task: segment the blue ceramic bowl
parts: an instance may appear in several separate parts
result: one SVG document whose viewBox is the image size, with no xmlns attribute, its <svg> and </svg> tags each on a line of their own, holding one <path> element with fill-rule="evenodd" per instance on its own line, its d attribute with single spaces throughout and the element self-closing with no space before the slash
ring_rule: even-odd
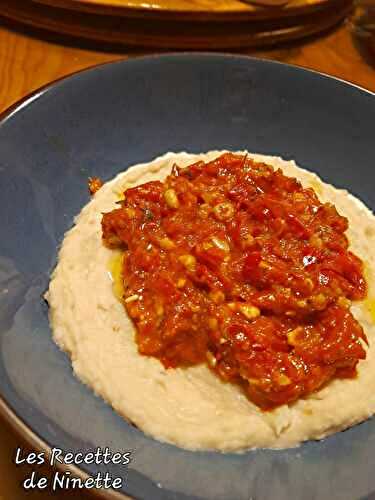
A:
<svg viewBox="0 0 375 500">
<path fill-rule="evenodd" d="M 293 158 L 303 167 L 314 170 L 327 181 L 348 188 L 369 206 L 375 208 L 374 167 L 375 98 L 373 94 L 341 81 L 303 69 L 272 62 L 228 55 L 182 54 L 143 58 L 101 66 L 61 81 L 35 94 L 12 109 L 0 122 L 0 207 L 2 230 L 0 245 L 0 389 L 2 411 L 35 445 L 46 449 L 55 446 L 72 451 L 109 447 L 114 451 L 132 450 L 132 461 L 129 467 L 110 465 L 84 465 L 80 471 L 93 475 L 105 470 L 124 479 L 122 493 L 146 500 L 276 500 L 302 499 L 358 500 L 375 492 L 375 419 L 319 442 L 311 442 L 287 451 L 257 450 L 242 455 L 187 451 L 155 441 L 124 421 L 107 405 L 73 377 L 69 359 L 52 343 L 45 302 L 42 298 L 55 262 L 58 247 L 74 216 L 88 200 L 87 179 L 92 174 L 108 180 L 127 165 L 150 160 L 167 151 L 200 152 L 218 148 L 241 149 Z"/>
</svg>

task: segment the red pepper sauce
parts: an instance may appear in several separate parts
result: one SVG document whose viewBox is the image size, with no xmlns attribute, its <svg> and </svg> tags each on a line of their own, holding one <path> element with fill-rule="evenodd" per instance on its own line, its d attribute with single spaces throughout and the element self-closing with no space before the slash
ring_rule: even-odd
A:
<svg viewBox="0 0 375 500">
<path fill-rule="evenodd" d="M 93 195 L 103 186 L 103 182 L 100 178 L 96 177 L 90 177 L 88 180 L 88 186 L 89 192 L 92 196 Z"/>
<path fill-rule="evenodd" d="M 367 342 L 363 329 L 349 309 L 352 300 L 364 299 L 367 288 L 361 260 L 348 250 L 348 240 L 345 234 L 349 222 L 329 203 L 321 203 L 312 188 L 303 188 L 299 182 L 266 164 L 258 163 L 247 157 L 228 153 L 206 164 L 201 161 L 186 168 L 175 166 L 164 182 L 151 182 L 126 190 L 118 208 L 104 215 L 102 220 L 103 240 L 108 247 L 124 249 L 122 276 L 125 291 L 123 302 L 136 327 L 136 339 L 140 354 L 157 357 L 167 369 L 205 362 L 224 380 L 242 385 L 253 402 L 265 409 L 292 402 L 318 389 L 335 377 L 354 377 L 358 360 L 367 357 L 361 341 Z"/>
</svg>

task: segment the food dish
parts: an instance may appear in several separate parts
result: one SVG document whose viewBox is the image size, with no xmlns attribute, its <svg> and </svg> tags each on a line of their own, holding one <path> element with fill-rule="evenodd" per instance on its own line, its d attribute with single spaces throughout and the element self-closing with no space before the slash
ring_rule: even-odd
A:
<svg viewBox="0 0 375 500">
<path fill-rule="evenodd" d="M 59 446 L 72 451 L 106 445 L 134 452 L 130 469 L 111 466 L 109 471 L 124 478 L 123 493 L 136 498 L 158 500 L 193 499 L 248 500 L 250 496 L 264 500 L 299 498 L 307 495 L 336 500 L 357 500 L 375 492 L 372 460 L 375 429 L 373 419 L 319 443 L 307 443 L 298 448 L 284 451 L 260 450 L 239 455 L 201 452 L 193 453 L 154 441 L 127 424 L 72 376 L 70 363 L 53 343 L 48 325 L 48 309 L 41 299 L 56 261 L 56 250 L 80 209 L 88 201 L 87 178 L 92 174 L 108 181 L 125 166 L 151 160 L 165 151 L 208 151 L 220 147 L 233 150 L 248 149 L 295 159 L 301 167 L 314 169 L 322 179 L 341 188 L 345 186 L 371 208 L 375 207 L 373 184 L 373 118 L 375 114 L 375 100 L 372 93 L 317 73 L 277 63 L 236 56 L 190 54 L 134 59 L 93 69 L 76 75 L 37 93 L 15 107 L 3 117 L 0 127 L 2 196 L 0 200 L 0 211 L 9 215 L 3 221 L 3 230 L 7 237 L 0 240 L 1 260 L 1 288 L 10 290 L 1 299 L 0 386 L 2 412 L 18 425 L 17 414 L 29 430 L 27 435 L 35 446 Z M 80 468 L 85 473 L 94 474 L 105 467 L 89 465 Z"/>
<path fill-rule="evenodd" d="M 105 399 L 121 414 L 147 433 L 161 440 L 190 449 L 215 449 L 223 451 L 235 451 L 257 447 L 289 447 L 311 438 L 320 438 L 365 419 L 375 411 L 373 360 L 374 356 L 375 328 L 368 305 L 375 292 L 374 259 L 371 249 L 375 242 L 375 217 L 362 203 L 350 195 L 321 182 L 317 176 L 279 158 L 254 155 L 255 160 L 279 168 L 291 178 L 295 177 L 318 192 L 321 200 L 333 203 L 350 221 L 348 235 L 352 250 L 366 263 L 369 300 L 354 301 L 352 311 L 364 329 L 370 345 L 366 361 L 360 361 L 357 378 L 338 378 L 296 402 L 285 397 L 300 398 L 278 383 L 272 397 L 279 403 L 288 402 L 266 412 L 246 398 L 246 391 L 257 389 L 255 402 L 268 406 L 267 393 L 260 392 L 260 379 L 254 380 L 242 390 L 237 384 L 227 384 L 211 371 L 198 355 L 204 323 L 198 323 L 200 336 L 192 352 L 193 338 L 184 339 L 187 359 L 197 366 L 178 368 L 178 358 L 185 355 L 180 342 L 167 344 L 162 364 L 159 360 L 138 353 L 131 318 L 124 315 L 124 304 L 138 327 L 140 323 L 136 291 L 139 287 L 150 286 L 150 301 L 156 301 L 158 313 L 177 315 L 174 308 L 168 308 L 158 287 L 156 267 L 149 275 L 150 285 L 143 285 L 137 279 L 135 288 L 117 291 L 108 275 L 109 263 L 120 257 L 114 226 L 119 208 L 112 214 L 124 190 L 146 182 L 164 180 L 174 165 L 184 167 L 202 161 L 210 161 L 221 157 L 219 151 L 200 155 L 168 154 L 149 163 L 131 167 L 101 188 L 77 219 L 75 227 L 65 237 L 47 296 L 51 309 L 50 315 L 54 337 L 59 346 L 70 354 L 76 375 Z M 365 355 L 360 343 L 354 337 L 357 326 L 348 319 L 327 319 L 330 325 L 342 320 L 352 332 L 344 353 L 344 333 L 340 331 L 335 341 L 331 325 L 329 329 L 332 344 L 339 341 L 343 353 L 335 350 L 329 356 L 328 368 L 339 355 L 336 362 L 341 370 L 358 348 L 360 357 Z M 210 308 L 220 321 L 227 321 L 227 306 L 216 305 L 219 289 L 214 287 L 210 293 L 216 295 Z M 147 333 L 141 338 L 144 353 L 153 352 L 151 333 Z M 264 302 L 269 293 L 251 301 L 267 311 L 277 303 Z M 232 311 L 232 323 L 224 329 L 222 335 L 236 328 L 241 319 Z M 141 260 L 141 239 L 137 236 L 134 249 L 136 262 Z M 104 212 L 103 227 L 115 250 L 104 246 L 101 224 Z M 300 360 L 298 356 L 283 372 L 283 381 Z M 259 315 L 259 326 L 268 321 L 267 330 L 271 336 L 270 317 Z M 245 318 L 239 331 L 248 327 L 256 318 Z M 355 294 L 361 285 L 359 277 L 353 276 Z M 296 332 L 296 319 L 290 319 L 289 331 Z M 253 156 L 244 152 L 239 158 L 249 162 Z M 157 184 L 151 186 L 153 200 L 157 195 Z M 297 300 L 293 314 L 302 314 Z M 195 276 L 195 271 L 185 274 L 185 289 L 190 275 Z M 135 265 L 132 261 L 132 271 L 127 279 L 134 279 Z M 163 237 L 161 242 L 175 245 L 170 238 Z M 316 315 L 328 306 L 319 303 Z M 342 281 L 332 284 L 333 288 L 346 286 Z M 318 279 L 337 276 L 327 272 Z M 263 377 L 275 377 L 277 373 L 273 371 Z M 123 295 L 128 297 L 122 305 L 119 300 Z M 172 300 L 172 279 L 168 295 Z M 276 328 L 280 328 L 278 316 L 275 316 Z M 147 237 L 144 244 L 148 247 L 152 246 Z M 328 224 L 326 213 L 321 221 Z M 287 304 L 287 314 L 294 303 Z M 123 235 L 129 238 L 130 227 Z M 338 232 L 335 236 L 336 245 L 340 236 Z M 235 362 L 228 357 L 229 367 Z M 191 295 L 197 306 L 199 299 Z M 289 379 L 286 387 L 294 387 Z M 176 310 L 185 307 L 182 301 Z M 142 221 L 142 233 L 147 223 Z M 280 319 L 285 322 L 285 310 Z M 202 316 L 208 321 L 208 311 Z M 171 319 L 164 319 L 172 327 Z M 316 292 L 313 297 L 324 297 Z M 249 368 L 257 361 L 254 357 Z M 338 219 L 331 227 L 341 223 Z M 183 271 L 177 267 L 180 277 Z M 203 195 L 209 199 L 207 190 Z M 167 281 L 166 272 L 161 273 Z M 186 250 L 182 257 L 186 260 Z M 235 286 L 239 286 L 238 276 Z"/>
</svg>

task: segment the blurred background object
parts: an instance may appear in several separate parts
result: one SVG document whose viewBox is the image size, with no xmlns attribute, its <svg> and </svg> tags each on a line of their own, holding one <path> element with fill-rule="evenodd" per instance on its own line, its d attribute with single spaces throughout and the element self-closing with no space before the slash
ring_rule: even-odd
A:
<svg viewBox="0 0 375 500">
<path fill-rule="evenodd" d="M 51 31 L 103 42 L 142 47 L 154 47 L 166 49 L 237 49 L 249 47 L 262 47 L 293 40 L 319 33 L 336 25 L 352 10 L 352 0 L 245 0 L 154 0 L 150 3 L 139 0 L 1 0 L 1 15 L 25 24 Z"/>
<path fill-rule="evenodd" d="M 178 48 L 200 48 L 234 50 L 245 54 L 298 65 L 329 74 L 375 91 L 375 37 L 375 0 L 358 0 L 353 10 L 352 0 L 292 0 L 277 6 L 263 6 L 256 0 L 249 3 L 236 0 L 154 0 L 148 4 L 145 0 L 132 0 L 139 6 L 131 9 L 127 0 L 0 0 L 0 112 L 39 88 L 55 80 L 92 66 L 116 60 Z M 16 500 L 41 499 L 40 493 L 26 494 L 19 485 L 31 470 L 26 467 L 16 467 L 13 461 L 16 446 L 28 446 L 0 418 L 0 500 Z M 72 491 L 53 496 L 46 494 L 42 498 L 85 500 L 85 494 Z M 342 22 L 349 15 L 348 21 Z"/>
<path fill-rule="evenodd" d="M 348 21 L 353 34 L 356 45 L 363 55 L 371 64 L 375 65 L 375 0 L 357 0 L 355 3 L 355 8 L 352 15 Z"/>
</svg>

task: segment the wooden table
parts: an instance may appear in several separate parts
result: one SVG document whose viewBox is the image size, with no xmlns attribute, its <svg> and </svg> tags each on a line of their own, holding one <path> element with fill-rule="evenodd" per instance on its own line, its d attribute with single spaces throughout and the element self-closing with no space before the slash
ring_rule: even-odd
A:
<svg viewBox="0 0 375 500">
<path fill-rule="evenodd" d="M 145 52 L 133 50 L 105 50 L 101 47 L 66 39 L 27 29 L 0 20 L 0 112 L 35 89 L 65 75 L 104 62 L 139 55 Z M 323 36 L 288 46 L 265 51 L 248 51 L 249 54 L 299 65 L 327 73 L 345 79 L 369 89 L 375 92 L 375 61 L 366 60 L 355 47 L 347 25 L 343 25 Z M 0 500 L 19 500 L 28 498 L 35 499 L 50 497 L 47 493 L 26 494 L 19 485 L 31 469 L 21 466 L 16 467 L 12 462 L 16 447 L 22 444 L 22 440 L 11 431 L 8 425 L 0 421 Z M 89 497 L 80 493 L 68 492 L 63 494 L 52 496 L 56 500 L 78 498 L 83 500 Z"/>
</svg>

